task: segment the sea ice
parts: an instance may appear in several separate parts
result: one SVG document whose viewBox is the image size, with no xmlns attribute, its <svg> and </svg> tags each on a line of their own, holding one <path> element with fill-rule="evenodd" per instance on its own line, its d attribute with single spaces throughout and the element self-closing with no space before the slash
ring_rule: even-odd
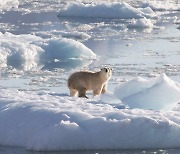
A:
<svg viewBox="0 0 180 154">
<path fill-rule="evenodd" d="M 116 87 L 114 91 L 115 96 L 119 98 L 122 102 L 123 103 L 127 105 L 131 108 L 141 108 L 145 109 L 164 110 L 171 110 L 180 100 L 180 85 L 166 76 L 167 75 L 163 74 L 162 75 L 155 79 L 151 80 L 147 80 L 140 78 L 134 79 L 128 82 L 121 84 L 117 86 Z"/>
<path fill-rule="evenodd" d="M 39 54 L 43 52 L 43 49 L 39 46 L 36 45 L 35 42 L 41 41 L 43 40 L 39 37 L 33 35 L 27 34 L 18 35 L 14 35 L 10 33 L 6 32 L 7 33 L 0 33 L 0 65 L 3 66 L 11 66 L 17 68 L 21 68 L 22 66 L 24 70 L 28 70 L 32 68 L 33 67 L 37 66 L 38 56 Z"/>
<path fill-rule="evenodd" d="M 96 55 L 92 52 L 92 50 L 86 47 L 86 46 L 79 42 L 71 39 L 61 38 L 59 39 L 53 39 L 48 41 L 45 46 L 42 46 L 42 47 L 44 50 L 45 51 L 42 57 L 46 59 L 52 60 L 57 59 L 75 59 L 80 58 L 81 60 L 86 59 L 96 59 Z"/>
<path fill-rule="evenodd" d="M 76 98 L 72 98 L 67 94 L 55 93 L 47 91 L 34 91 L 11 89 L 0 87 L 0 145 L 9 146 L 19 146 L 31 150 L 43 151 L 72 150 L 116 149 L 175 148 L 180 148 L 180 85 L 163 74 L 155 79 L 149 80 L 139 77 L 116 86 L 113 93 L 109 92 L 97 98 L 90 99 Z M 77 41 L 71 39 L 59 38 L 44 39 L 35 35 L 25 34 L 16 35 L 9 33 L 4 34 L 0 32 L 0 67 L 5 67 L 10 66 L 27 70 L 34 68 L 41 63 L 45 65 L 51 61 L 55 62 L 53 68 L 59 63 L 63 61 L 76 59 L 83 62 L 87 59 L 94 59 L 98 57 L 92 51 L 83 44 Z M 98 4 L 71 3 L 64 9 L 60 11 L 60 16 L 107 18 L 132 19 L 133 23 L 128 25 L 140 28 L 153 27 L 153 23 L 149 19 L 149 17 L 155 17 L 156 13 L 152 10 L 158 11 L 163 10 L 179 10 L 179 6 L 167 1 L 163 1 L 156 3 L 156 1 L 147 1 L 142 4 L 143 8 L 133 7 L 129 4 L 125 2 L 121 3 L 109 3 L 105 2 Z M 0 0 L 0 10 L 8 10 L 13 7 L 17 8 L 19 3 L 17 0 Z M 51 5 L 50 9 L 45 5 L 39 5 L 39 2 L 32 1 L 35 9 L 41 12 L 42 8 L 47 8 L 46 11 L 55 10 Z M 64 34 L 66 38 L 74 36 L 76 39 L 85 35 L 79 33 L 73 34 Z M 87 24 L 79 27 L 85 31 L 93 29 L 93 27 Z M 41 80 L 45 82 L 48 81 L 43 78 Z M 66 2 L 62 1 L 63 7 Z M 76 66 L 71 61 L 71 65 Z"/>
<path fill-rule="evenodd" d="M 59 35 L 64 38 L 67 38 L 76 40 L 85 41 L 91 38 L 91 36 L 84 32 L 73 31 L 69 31 L 72 29 L 70 27 L 68 32 L 64 31 L 57 31 L 55 30 L 49 31 L 48 35 L 47 32 L 43 31 L 39 31 L 34 33 L 38 36 L 42 36 L 40 37 L 46 38 L 50 37 L 54 35 Z"/>
<path fill-rule="evenodd" d="M 61 38 L 47 39 L 43 39 L 40 37 L 34 35 L 26 34 L 16 35 L 9 33 L 4 33 L 6 34 L 0 33 L 0 63 L 1 67 L 11 66 L 15 68 L 26 70 L 29 70 L 36 67 L 37 65 L 42 64 L 42 65 L 46 62 L 50 61 L 54 61 L 57 59 L 62 61 L 75 59 L 78 60 L 82 61 L 96 59 L 97 57 L 95 53 L 90 49 L 88 48 L 83 44 L 77 41 L 71 39 Z"/>
<path fill-rule="evenodd" d="M 177 1 L 177 3 L 174 1 L 168 0 L 170 1 L 160 1 L 148 0 L 144 2 L 141 2 L 141 7 L 150 7 L 152 10 L 157 11 L 179 11 L 180 9 L 180 5 Z"/>
<path fill-rule="evenodd" d="M 13 8 L 18 8 L 19 2 L 18 0 L 0 0 L 0 11 L 7 10 L 9 10 Z"/>
<path fill-rule="evenodd" d="M 143 18 L 139 19 L 135 19 L 137 20 L 133 19 L 129 25 L 126 26 L 129 28 L 153 28 L 153 24 L 151 20 L 146 18 Z"/>
<path fill-rule="evenodd" d="M 140 18 L 148 16 L 148 17 L 151 16 L 148 11 L 147 15 L 144 10 L 144 12 L 143 12 L 139 9 L 137 9 L 125 2 L 121 3 L 115 2 L 111 3 L 107 2 L 104 2 L 96 4 L 95 3 L 87 4 L 80 3 L 74 2 L 70 2 L 66 7 L 66 8 L 60 10 L 59 17 L 67 16 L 70 17 L 79 17 L 102 18 L 110 18 L 127 19 L 136 18 Z M 153 12 L 152 9 L 151 11 Z"/>
<path fill-rule="evenodd" d="M 62 32 L 60 33 L 62 37 L 75 39 L 78 40 L 83 40 L 83 41 L 87 40 L 91 38 L 91 36 L 83 32 L 79 32 L 75 31 L 77 32 Z"/>
<path fill-rule="evenodd" d="M 70 97 L 66 94 L 61 94 L 43 91 L 20 91 L 16 90 L 0 89 L 0 145 L 13 146 L 20 146 L 30 150 L 44 151 L 61 150 L 68 150 L 113 149 L 127 149 L 150 148 L 179 148 L 180 142 L 180 127 L 179 112 L 172 111 L 168 112 L 148 110 L 138 109 L 119 109 L 113 105 L 119 102 L 114 102 L 115 98 L 116 97 L 108 94 L 103 98 L 110 98 L 107 103 L 102 100 L 74 98 Z M 174 82 L 169 81 L 168 83 L 175 87 Z M 151 89 L 156 93 L 157 89 Z M 153 99 L 153 95 L 148 96 Z M 168 86 L 164 86 L 163 88 L 168 88 Z M 160 85 L 164 81 L 159 82 Z M 164 89 L 168 92 L 169 89 Z"/>
</svg>

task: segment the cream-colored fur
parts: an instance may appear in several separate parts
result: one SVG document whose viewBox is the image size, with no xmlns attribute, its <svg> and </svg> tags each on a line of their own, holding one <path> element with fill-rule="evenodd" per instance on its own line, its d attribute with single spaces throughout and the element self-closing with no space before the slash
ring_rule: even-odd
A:
<svg viewBox="0 0 180 154">
<path fill-rule="evenodd" d="M 78 92 L 78 96 L 80 97 L 84 97 L 87 98 L 86 93 L 86 91 L 92 90 L 93 92 L 93 96 L 105 93 L 107 90 L 107 82 L 110 78 L 112 74 L 112 69 L 111 69 L 107 67 L 106 68 L 102 68 L 101 71 L 97 72 L 84 71 L 76 72 L 71 75 L 68 80 L 68 87 L 70 91 L 70 96 L 75 96 Z"/>
</svg>

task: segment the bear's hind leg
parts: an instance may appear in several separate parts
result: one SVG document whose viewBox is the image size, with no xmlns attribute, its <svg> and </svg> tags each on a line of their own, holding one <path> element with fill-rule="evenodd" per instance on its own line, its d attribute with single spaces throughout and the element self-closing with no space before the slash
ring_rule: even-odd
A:
<svg viewBox="0 0 180 154">
<path fill-rule="evenodd" d="M 76 96 L 76 95 L 78 91 L 74 89 L 70 89 L 70 96 Z"/>
<path fill-rule="evenodd" d="M 83 87 L 78 90 L 79 96 L 80 97 L 88 98 L 86 95 L 86 88 Z"/>
<path fill-rule="evenodd" d="M 95 96 L 101 94 L 103 87 L 102 85 L 101 87 L 99 87 L 93 90 L 93 96 Z"/>
</svg>

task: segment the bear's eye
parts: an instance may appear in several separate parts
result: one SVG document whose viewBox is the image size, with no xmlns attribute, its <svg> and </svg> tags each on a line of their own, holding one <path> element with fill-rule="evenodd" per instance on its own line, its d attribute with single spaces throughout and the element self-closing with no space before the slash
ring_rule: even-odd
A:
<svg viewBox="0 0 180 154">
<path fill-rule="evenodd" d="M 108 71 L 108 69 L 106 67 L 105 70 L 106 74 Z"/>
</svg>

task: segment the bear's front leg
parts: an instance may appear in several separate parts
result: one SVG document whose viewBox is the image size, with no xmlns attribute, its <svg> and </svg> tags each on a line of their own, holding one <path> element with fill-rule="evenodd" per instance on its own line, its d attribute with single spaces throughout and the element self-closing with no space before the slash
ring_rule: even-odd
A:
<svg viewBox="0 0 180 154">
<path fill-rule="evenodd" d="M 101 89 L 101 94 L 103 94 L 107 92 L 107 86 L 108 85 L 104 84 L 102 90 Z"/>
<path fill-rule="evenodd" d="M 93 96 L 95 96 L 100 94 L 102 90 L 102 88 L 97 89 L 93 90 Z"/>
</svg>

